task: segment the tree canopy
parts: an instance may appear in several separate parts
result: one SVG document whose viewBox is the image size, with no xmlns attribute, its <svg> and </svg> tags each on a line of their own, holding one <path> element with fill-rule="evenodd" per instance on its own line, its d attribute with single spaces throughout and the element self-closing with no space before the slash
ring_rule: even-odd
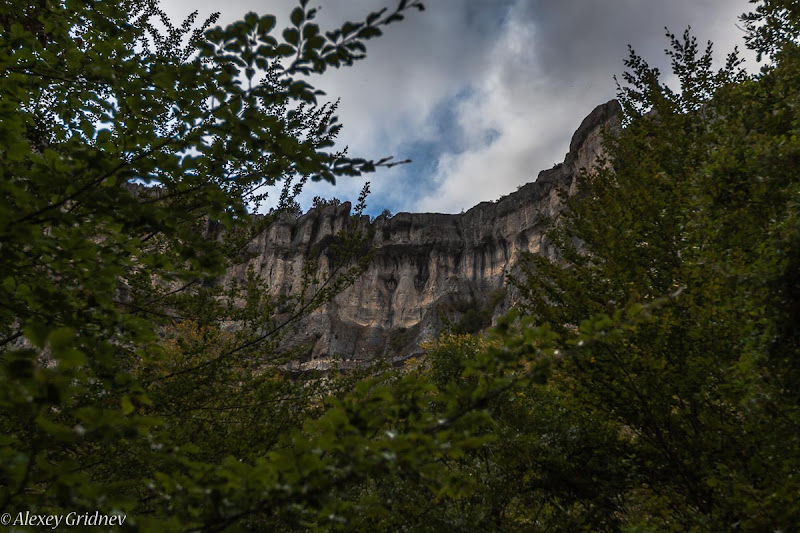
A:
<svg viewBox="0 0 800 533">
<path fill-rule="evenodd" d="M 422 4 L 413 0 L 367 15 L 365 20 L 324 31 L 314 22 L 317 11 L 304 0 L 290 13 L 290 25 L 280 33 L 275 16 L 251 13 L 227 27 L 213 27 L 216 15 L 196 25 L 196 12 L 180 25 L 173 25 L 155 0 L 113 2 L 61 1 L 7 2 L 0 6 L 0 281 L 0 410 L 0 507 L 5 511 L 113 510 L 134 513 L 154 529 L 226 523 L 231 513 L 212 512 L 201 518 L 187 508 L 175 516 L 155 480 L 165 483 L 188 463 L 211 466 L 240 449 L 251 455 L 270 449 L 278 435 L 303 413 L 312 392 L 275 376 L 275 339 L 284 325 L 276 311 L 292 320 L 308 312 L 352 279 L 359 266 L 342 266 L 334 282 L 307 281 L 308 291 L 279 302 L 269 298 L 257 278 L 236 287 L 218 287 L 214 280 L 230 265 L 242 261 L 247 242 L 271 220 L 249 216 L 263 198 L 263 186 L 356 175 L 396 163 L 348 157 L 333 145 L 340 128 L 333 103 L 321 103 L 310 79 L 328 69 L 351 65 L 365 56 L 366 42 Z M 286 186 L 281 208 L 289 207 L 300 188 Z M 193 445 L 201 434 L 209 437 L 201 450 Z M 236 331 L 225 331 L 224 324 L 237 323 Z M 205 491 L 215 484 L 197 482 Z"/>
<path fill-rule="evenodd" d="M 624 128 L 607 138 L 604 159 L 581 175 L 579 190 L 547 234 L 556 257 L 530 256 L 513 284 L 521 302 L 487 334 L 442 335 L 402 369 L 375 368 L 313 380 L 286 376 L 277 342 L 285 326 L 347 286 L 363 267 L 358 224 L 341 237 L 342 259 L 325 282 L 308 273 L 302 294 L 273 299 L 255 274 L 228 286 L 216 282 L 227 267 L 246 260 L 246 243 L 271 220 L 250 216 L 265 184 L 284 183 L 281 208 L 293 212 L 295 186 L 310 178 L 330 181 L 395 163 L 352 158 L 332 147 L 339 130 L 334 104 L 320 104 L 309 77 L 363 58 L 366 41 L 421 3 L 409 0 L 328 32 L 314 24 L 316 9 L 301 0 L 278 38 L 274 16 L 250 14 L 224 29 L 190 19 L 174 27 L 154 1 L 100 2 L 68 0 L 0 5 L 0 388 L 0 512 L 48 514 L 97 511 L 127 515 L 123 528 L 162 531 L 733 531 L 796 531 L 800 473 L 800 293 L 800 143 L 800 11 L 795 0 L 761 1 L 744 18 L 747 45 L 767 61 L 759 74 L 745 74 L 735 52 L 715 71 L 711 45 L 703 49 L 691 34 L 667 35 L 676 88 L 632 50 L 618 89 Z"/>
</svg>

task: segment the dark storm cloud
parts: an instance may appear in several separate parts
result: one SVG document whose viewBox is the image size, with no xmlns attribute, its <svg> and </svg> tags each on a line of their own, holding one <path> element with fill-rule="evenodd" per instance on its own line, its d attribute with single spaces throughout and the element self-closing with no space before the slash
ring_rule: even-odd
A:
<svg viewBox="0 0 800 533">
<path fill-rule="evenodd" d="M 747 8 L 747 1 L 725 0 L 671 0 L 667 2 L 636 0 L 615 0 L 593 1 L 581 0 L 537 1 L 531 0 L 518 3 L 517 15 L 533 24 L 537 28 L 534 46 L 537 59 L 546 74 L 561 79 L 569 79 L 577 73 L 592 73 L 598 69 L 620 64 L 628 44 L 632 44 L 640 54 L 658 61 L 665 46 L 664 26 L 676 33 L 681 32 L 691 24 L 701 41 L 711 38 L 722 40 L 724 46 L 742 33 L 735 28 L 736 17 Z"/>
</svg>

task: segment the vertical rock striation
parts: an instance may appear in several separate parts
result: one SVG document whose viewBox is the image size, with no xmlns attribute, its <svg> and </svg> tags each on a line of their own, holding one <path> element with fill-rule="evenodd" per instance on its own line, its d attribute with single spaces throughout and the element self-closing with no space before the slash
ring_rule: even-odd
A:
<svg viewBox="0 0 800 533">
<path fill-rule="evenodd" d="M 560 192 L 576 193 L 576 176 L 581 168 L 590 168 L 601 153 L 603 130 L 619 128 L 620 105 L 613 100 L 596 108 L 584 120 L 573 136 L 564 162 L 539 174 L 537 179 L 495 202 L 483 202 L 461 214 L 402 213 L 388 218 L 382 216 L 370 223 L 366 216 L 354 221 L 349 203 L 315 209 L 298 218 L 287 214 L 278 219 L 251 244 L 253 257 L 248 263 L 231 270 L 227 277 L 242 277 L 250 267 L 265 280 L 272 292 L 286 294 L 301 289 L 303 263 L 313 254 L 319 257 L 319 274 L 323 277 L 328 266 L 325 253 L 337 232 L 356 223 L 368 227 L 374 256 L 365 273 L 330 302 L 300 322 L 285 342 L 289 346 L 300 347 L 303 354 L 298 364 L 305 368 L 324 368 L 334 359 L 344 366 L 379 357 L 400 360 L 418 352 L 420 342 L 433 336 L 450 320 L 463 327 L 479 325 L 503 308 L 505 277 L 523 253 L 549 253 L 543 234 L 543 220 L 557 215 L 562 207 Z M 471 318 L 472 324 L 458 324 L 465 318 Z"/>
</svg>

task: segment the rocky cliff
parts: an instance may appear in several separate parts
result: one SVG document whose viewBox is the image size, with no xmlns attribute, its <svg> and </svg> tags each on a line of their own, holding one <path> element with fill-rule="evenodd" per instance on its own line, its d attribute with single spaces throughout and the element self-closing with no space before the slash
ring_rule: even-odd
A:
<svg viewBox="0 0 800 533">
<path fill-rule="evenodd" d="M 284 342 L 301 350 L 300 367 L 325 368 L 335 358 L 343 367 L 377 357 L 401 360 L 419 351 L 419 343 L 446 327 L 467 332 L 484 326 L 509 303 L 505 288 L 505 277 L 524 252 L 548 253 L 543 233 L 543 219 L 558 215 L 561 208 L 560 191 L 575 192 L 577 171 L 591 167 L 602 150 L 602 133 L 605 128 L 618 129 L 620 106 L 615 100 L 595 108 L 575 132 L 563 163 L 539 173 L 538 178 L 497 201 L 482 203 L 460 214 L 402 213 L 369 221 L 367 217 L 353 219 L 349 203 L 315 209 L 298 218 L 284 214 L 251 244 L 252 260 L 227 273 L 229 277 L 242 277 L 249 267 L 262 277 L 275 294 L 297 291 L 302 284 L 303 263 L 312 255 L 319 258 L 318 277 L 324 277 L 330 264 L 328 250 L 337 232 L 357 224 L 367 229 L 373 253 L 367 270 L 346 290 L 298 324 Z"/>
</svg>

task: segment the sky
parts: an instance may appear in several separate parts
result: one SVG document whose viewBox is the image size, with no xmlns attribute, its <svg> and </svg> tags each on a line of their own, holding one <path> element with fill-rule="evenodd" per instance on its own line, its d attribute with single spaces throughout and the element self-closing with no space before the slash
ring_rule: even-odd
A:
<svg viewBox="0 0 800 533">
<path fill-rule="evenodd" d="M 344 126 L 337 145 L 348 148 L 348 155 L 375 159 L 390 155 L 413 162 L 359 178 L 340 179 L 335 186 L 323 184 L 308 185 L 299 200 L 306 209 L 315 195 L 355 202 L 365 180 L 372 183 L 367 212 L 374 215 L 386 209 L 392 211 L 456 213 L 509 194 L 564 158 L 573 132 L 594 107 L 616 97 L 614 75 L 621 76 L 629 45 L 650 64 L 667 71 L 665 26 L 679 34 L 689 26 L 702 44 L 711 39 L 720 63 L 737 44 L 744 52 L 743 32 L 737 17 L 751 7 L 747 0 L 425 0 L 426 12 L 411 11 L 404 21 L 389 26 L 381 38 L 368 41 L 367 58 L 352 67 L 332 70 L 309 81 L 333 100 L 341 99 L 338 115 Z M 176 20 L 198 9 L 200 18 L 220 10 L 219 24 L 227 25 L 251 11 L 278 15 L 278 29 L 288 25 L 288 15 L 297 0 L 164 0 L 161 5 Z M 312 0 L 309 7 L 321 7 L 317 20 L 323 30 L 362 19 L 366 13 L 387 6 L 393 8 L 398 0 Z M 745 54 L 749 71 L 758 70 L 754 57 Z"/>
</svg>

